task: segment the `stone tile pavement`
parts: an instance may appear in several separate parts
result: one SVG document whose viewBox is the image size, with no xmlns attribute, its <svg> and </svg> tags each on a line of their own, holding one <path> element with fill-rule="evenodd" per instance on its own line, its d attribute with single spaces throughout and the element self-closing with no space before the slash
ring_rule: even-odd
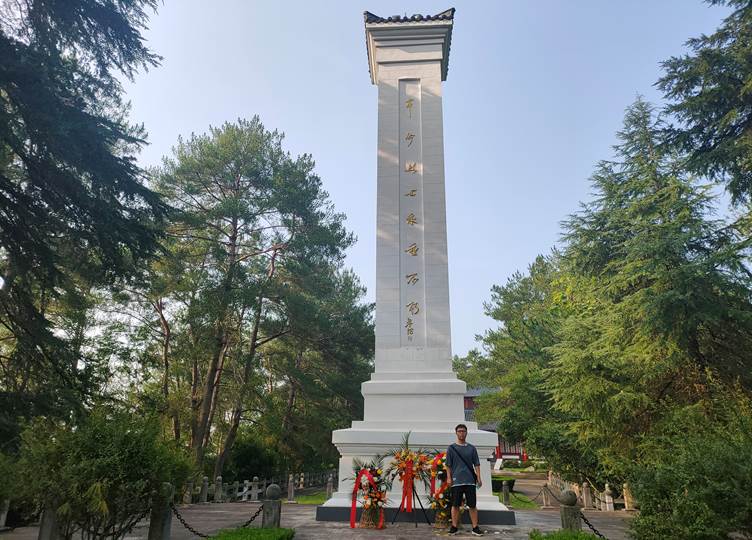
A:
<svg viewBox="0 0 752 540">
<path fill-rule="evenodd" d="M 379 531 L 375 530 L 349 529 L 349 523 L 315 522 L 315 505 L 284 504 L 282 511 L 282 526 L 296 529 L 296 540 L 335 540 L 339 539 L 368 540 L 416 540 L 447 536 L 446 529 L 437 530 L 425 524 L 397 523 Z M 259 506 L 255 503 L 226 503 L 222 504 L 197 504 L 178 508 L 188 522 L 199 531 L 210 534 L 224 528 L 236 527 L 249 518 Z M 489 538 L 524 540 L 528 538 L 528 532 L 534 528 L 546 531 L 560 529 L 558 510 L 516 511 L 517 526 L 482 526 Z M 587 516 L 600 531 L 610 540 L 626 540 L 627 518 L 623 512 L 587 512 Z M 0 540 L 37 540 L 37 527 L 24 527 L 0 534 Z M 173 518 L 171 539 L 176 540 L 190 540 L 196 538 Z M 148 537 L 148 522 L 138 523 L 126 540 L 140 540 Z M 468 527 L 458 537 L 471 538 Z M 261 516 L 254 525 L 260 525 Z"/>
</svg>

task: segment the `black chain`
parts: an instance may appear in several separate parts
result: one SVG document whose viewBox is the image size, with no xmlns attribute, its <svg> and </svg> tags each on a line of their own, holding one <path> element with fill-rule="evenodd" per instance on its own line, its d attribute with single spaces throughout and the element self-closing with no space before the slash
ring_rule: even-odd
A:
<svg viewBox="0 0 752 540">
<path fill-rule="evenodd" d="M 203 538 L 209 538 L 209 535 L 201 533 L 193 528 L 193 527 L 189 525 L 177 509 L 173 502 L 169 504 L 173 513 L 180 522 L 188 531 L 192 533 L 196 536 Z"/>
<path fill-rule="evenodd" d="M 254 515 L 244 523 L 240 526 L 243 527 L 247 527 L 261 514 L 262 510 L 263 512 L 264 504 L 260 505 L 258 509 Z"/>
<path fill-rule="evenodd" d="M 174 503 L 170 503 L 170 506 L 173 513 L 184 527 L 189 531 L 195 535 L 201 538 L 209 538 L 211 535 L 204 534 L 198 531 L 188 524 L 184 517 L 180 513 Z M 262 504 L 258 509 L 255 514 L 240 526 L 244 528 L 249 526 L 261 513 L 263 511 L 264 505 Z"/>
<path fill-rule="evenodd" d="M 137 520 L 132 523 L 125 531 L 125 534 L 129 534 L 136 524 L 143 520 L 150 511 L 151 507 L 147 505 L 145 509 Z"/>
<path fill-rule="evenodd" d="M 120 532 L 113 531 L 112 533 L 106 534 L 105 533 L 96 531 L 84 526 L 80 526 L 79 529 L 86 532 L 94 537 L 106 538 L 109 537 L 123 536 L 130 533 L 135 526 L 142 520 L 146 517 L 146 515 L 150 512 L 151 508 L 150 506 L 146 506 L 144 510 L 136 520 L 131 523 L 128 527 L 124 529 Z"/>
<path fill-rule="evenodd" d="M 599 532 L 586 517 L 580 510 L 580 517 L 596 536 L 605 540 L 607 540 L 606 536 Z"/>
</svg>

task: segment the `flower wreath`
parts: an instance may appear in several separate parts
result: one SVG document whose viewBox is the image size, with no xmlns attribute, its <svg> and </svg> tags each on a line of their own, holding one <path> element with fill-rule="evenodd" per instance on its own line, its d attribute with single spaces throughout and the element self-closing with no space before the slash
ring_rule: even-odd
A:
<svg viewBox="0 0 752 540">
<path fill-rule="evenodd" d="M 402 485 L 402 495 L 400 508 L 407 512 L 412 512 L 414 482 L 417 480 L 427 483 L 429 478 L 429 466 L 430 456 L 421 449 L 413 450 L 409 447 L 409 441 L 410 431 L 404 436 L 402 445 L 400 448 L 391 452 L 393 459 L 387 470 L 388 475 L 392 481 L 398 477 Z"/>
<path fill-rule="evenodd" d="M 449 498 L 446 493 L 448 486 L 447 479 L 446 456 L 446 452 L 439 452 L 431 461 L 431 476 L 429 502 L 431 508 L 435 510 L 435 520 L 437 525 L 445 525 L 450 520 L 449 503 Z M 442 483 L 437 490 L 436 485 L 437 478 Z"/>
<path fill-rule="evenodd" d="M 389 488 L 389 484 L 383 474 L 381 459 L 365 463 L 355 460 L 353 470 L 355 475 L 352 496 L 352 501 L 350 519 L 350 527 L 354 529 L 357 511 L 358 493 L 362 492 L 362 501 L 363 511 L 361 519 L 361 526 L 374 527 L 380 529 L 384 527 L 384 507 L 387 502 L 387 495 Z"/>
</svg>

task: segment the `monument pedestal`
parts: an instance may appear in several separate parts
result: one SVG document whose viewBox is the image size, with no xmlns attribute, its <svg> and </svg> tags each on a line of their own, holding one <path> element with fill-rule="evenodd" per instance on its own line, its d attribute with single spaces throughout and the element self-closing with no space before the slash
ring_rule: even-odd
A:
<svg viewBox="0 0 752 540">
<path fill-rule="evenodd" d="M 334 431 L 332 440 L 341 454 L 338 491 L 317 510 L 317 520 L 349 521 L 354 477 L 353 459 L 369 461 L 399 448 L 408 431 L 410 448 L 443 451 L 455 440 L 455 425 L 463 423 L 469 427 L 467 441 L 477 447 L 480 459 L 482 487 L 478 490 L 478 507 L 482 524 L 514 524 L 514 515 L 492 494 L 489 458 L 497 445 L 497 434 L 478 430 L 476 422 L 464 422 L 464 395 L 467 387 L 452 370 L 443 150 L 442 82 L 447 77 L 454 8 L 434 16 L 390 17 L 386 19 L 365 12 L 366 38 L 371 82 L 378 86 L 377 231 L 376 308 L 375 329 L 375 373 L 361 386 L 364 399 L 364 421 L 354 421 L 351 428 Z M 389 496 L 387 517 L 390 521 L 401 500 L 402 485 L 396 480 Z M 414 485 L 424 507 L 429 507 L 424 485 Z M 411 518 L 410 514 L 400 514 L 401 519 Z"/>
<path fill-rule="evenodd" d="M 457 413 L 463 411 L 463 401 L 466 385 L 451 372 L 435 373 L 373 373 L 371 380 L 363 384 L 362 391 L 369 408 L 364 421 L 354 421 L 351 428 L 334 431 L 332 439 L 340 453 L 338 489 L 328 501 L 317 509 L 317 521 L 348 521 L 351 512 L 353 480 L 353 462 L 355 458 L 367 461 L 401 447 L 405 434 L 409 432 L 410 448 L 444 452 L 450 444 L 456 441 L 454 430 L 457 424 L 463 423 L 468 426 L 468 441 L 477 448 L 480 457 L 482 487 L 478 490 L 477 503 L 482 524 L 515 524 L 514 513 L 506 508 L 491 491 L 491 468 L 488 459 L 497 447 L 497 434 L 477 429 L 477 423 L 463 420 Z M 391 521 L 401 499 L 402 484 L 396 479 L 389 495 L 387 521 Z M 426 488 L 417 482 L 414 490 L 428 511 L 429 507 Z M 402 513 L 399 520 L 413 520 L 412 516 Z M 433 519 L 433 512 L 429 512 L 429 519 Z M 421 512 L 417 504 L 414 511 Z M 422 514 L 417 517 L 420 523 Z M 394 410 L 395 404 L 400 410 Z"/>
</svg>

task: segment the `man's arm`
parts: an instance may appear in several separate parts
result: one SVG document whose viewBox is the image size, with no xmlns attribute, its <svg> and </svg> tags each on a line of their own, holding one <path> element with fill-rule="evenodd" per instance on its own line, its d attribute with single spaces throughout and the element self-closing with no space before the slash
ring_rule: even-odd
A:
<svg viewBox="0 0 752 540">
<path fill-rule="evenodd" d="M 447 486 L 451 487 L 452 483 L 452 475 L 451 468 L 447 462 L 446 466 L 447 474 L 447 480 L 446 482 Z"/>
<path fill-rule="evenodd" d="M 482 483 L 480 471 L 480 464 L 479 457 L 477 452 L 477 448 L 473 447 L 473 463 L 477 481 L 477 486 L 480 487 L 482 486 Z"/>
</svg>

